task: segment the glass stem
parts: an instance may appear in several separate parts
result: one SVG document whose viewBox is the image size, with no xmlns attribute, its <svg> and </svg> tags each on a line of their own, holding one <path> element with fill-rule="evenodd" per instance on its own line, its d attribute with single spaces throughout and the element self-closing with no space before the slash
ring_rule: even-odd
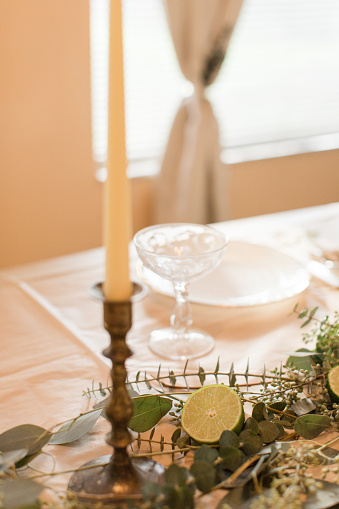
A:
<svg viewBox="0 0 339 509">
<path fill-rule="evenodd" d="M 187 283 L 174 283 L 174 288 L 176 299 L 176 303 L 174 311 L 171 317 L 171 325 L 174 330 L 175 334 L 185 334 L 189 329 L 192 323 L 192 316 L 191 307 L 188 298 Z"/>
</svg>

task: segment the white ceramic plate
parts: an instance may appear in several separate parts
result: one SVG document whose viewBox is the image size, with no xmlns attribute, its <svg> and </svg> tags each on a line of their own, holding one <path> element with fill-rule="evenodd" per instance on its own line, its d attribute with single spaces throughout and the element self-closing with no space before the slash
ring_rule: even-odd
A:
<svg viewBox="0 0 339 509">
<path fill-rule="evenodd" d="M 310 281 L 308 273 L 300 263 L 287 255 L 267 246 L 235 241 L 231 241 L 220 264 L 213 272 L 189 285 L 189 292 L 190 302 L 225 307 L 238 307 L 259 305 L 282 301 L 297 295 L 304 291 L 308 286 Z M 173 296 L 172 283 L 158 276 L 148 269 L 142 266 L 137 275 L 152 289 L 164 295 Z"/>
</svg>

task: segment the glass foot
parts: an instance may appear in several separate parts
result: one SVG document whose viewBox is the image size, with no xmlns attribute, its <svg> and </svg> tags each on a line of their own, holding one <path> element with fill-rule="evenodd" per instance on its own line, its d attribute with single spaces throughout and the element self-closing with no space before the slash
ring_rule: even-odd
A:
<svg viewBox="0 0 339 509">
<path fill-rule="evenodd" d="M 178 334 L 173 332 L 173 328 L 166 328 L 151 332 L 149 345 L 151 350 L 158 355 L 169 359 L 180 360 L 185 360 L 204 356 L 214 348 L 214 339 L 208 334 L 202 331 L 195 329 L 191 329 L 186 333 Z"/>
</svg>

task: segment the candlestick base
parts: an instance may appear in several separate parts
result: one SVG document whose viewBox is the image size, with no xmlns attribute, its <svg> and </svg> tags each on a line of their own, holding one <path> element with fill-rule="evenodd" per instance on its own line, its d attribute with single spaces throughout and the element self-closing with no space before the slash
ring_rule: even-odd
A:
<svg viewBox="0 0 339 509">
<path fill-rule="evenodd" d="M 165 469 L 162 465 L 150 459 L 142 458 L 132 459 L 128 465 L 116 469 L 114 465 L 114 457 L 108 455 L 100 457 L 85 464 L 82 469 L 75 472 L 72 477 L 68 487 L 70 494 L 76 495 L 77 501 L 89 504 L 96 504 L 99 502 L 104 505 L 116 505 L 131 500 L 135 501 L 142 500 L 141 487 L 146 481 L 160 483 Z"/>
<path fill-rule="evenodd" d="M 86 503 L 86 507 L 97 507 L 101 505 L 117 505 L 129 501 L 137 501 L 142 499 L 142 485 L 147 481 L 161 483 L 165 469 L 162 465 L 148 458 L 139 458 L 131 459 L 127 449 L 132 440 L 132 436 L 128 428 L 128 424 L 133 414 L 133 404 L 126 388 L 127 371 L 125 365 L 125 360 L 133 354 L 126 343 L 126 335 L 132 325 L 132 312 L 131 301 L 143 295 L 141 286 L 134 283 L 133 288 L 133 295 L 129 301 L 111 302 L 104 299 L 101 282 L 92 288 L 92 294 L 104 302 L 104 326 L 110 335 L 111 345 L 103 351 L 104 355 L 112 361 L 111 377 L 112 381 L 112 393 L 106 409 L 106 415 L 112 426 L 111 432 L 107 435 L 106 442 L 113 447 L 113 454 L 97 458 L 85 464 L 73 474 L 68 486 L 68 498 L 76 497 L 79 502 Z"/>
</svg>

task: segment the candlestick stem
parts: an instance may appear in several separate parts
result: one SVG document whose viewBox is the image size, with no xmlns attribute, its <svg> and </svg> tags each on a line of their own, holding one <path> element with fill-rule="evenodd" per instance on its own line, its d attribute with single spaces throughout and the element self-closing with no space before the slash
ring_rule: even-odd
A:
<svg viewBox="0 0 339 509">
<path fill-rule="evenodd" d="M 144 481 L 160 482 L 165 467 L 147 458 L 130 459 L 128 448 L 133 439 L 128 427 L 128 423 L 133 415 L 133 403 L 128 393 L 126 385 L 127 372 L 124 361 L 133 354 L 126 343 L 126 336 L 132 325 L 132 308 L 131 301 L 112 302 L 104 300 L 104 326 L 111 338 L 110 345 L 104 350 L 103 354 L 112 361 L 111 377 L 112 381 L 112 393 L 106 411 L 107 417 L 112 427 L 106 438 L 106 442 L 113 447 L 113 454 L 101 457 L 86 463 L 85 467 L 93 467 L 76 471 L 71 478 L 69 485 L 69 493 L 77 495 L 77 499 L 82 502 L 109 504 L 120 504 L 127 500 L 141 500 L 141 488 Z M 98 294 L 98 285 L 95 292 Z M 141 290 L 136 289 L 136 293 Z"/>
</svg>

